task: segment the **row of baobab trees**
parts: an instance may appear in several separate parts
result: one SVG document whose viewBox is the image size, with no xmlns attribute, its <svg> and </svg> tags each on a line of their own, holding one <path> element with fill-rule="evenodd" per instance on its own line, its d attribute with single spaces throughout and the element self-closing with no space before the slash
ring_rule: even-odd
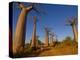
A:
<svg viewBox="0 0 80 60">
<path fill-rule="evenodd" d="M 25 31 L 26 24 L 26 21 L 28 21 L 24 18 L 26 18 L 26 15 L 28 15 L 30 11 L 34 10 L 34 11 L 38 12 L 37 11 L 34 6 L 34 4 L 31 4 L 28 6 L 27 7 L 22 4 L 23 3 L 18 3 L 20 8 L 21 8 L 21 12 L 18 18 L 18 20 L 15 32 L 13 40 L 13 46 L 12 44 L 13 48 L 13 54 L 17 54 L 22 53 L 24 52 L 25 38 L 25 33 L 26 29 Z M 34 20 L 33 31 L 32 35 L 32 39 L 30 48 L 36 48 L 36 41 L 37 43 L 36 38 L 36 17 L 35 15 Z M 76 28 L 76 24 L 75 21 L 77 20 L 73 19 L 72 21 L 70 20 L 68 21 L 68 25 L 72 26 L 72 28 L 74 36 L 74 39 L 77 43 L 78 37 L 78 33 Z M 53 46 L 53 41 L 54 33 L 50 33 L 50 31 L 47 27 L 43 28 L 45 29 L 45 46 L 49 46 L 49 35 L 50 35 L 52 43 Z"/>
</svg>

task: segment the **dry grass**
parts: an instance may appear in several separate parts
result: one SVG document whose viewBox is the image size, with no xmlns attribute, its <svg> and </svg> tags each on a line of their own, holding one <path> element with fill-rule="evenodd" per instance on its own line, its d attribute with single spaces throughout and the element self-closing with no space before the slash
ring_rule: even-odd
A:
<svg viewBox="0 0 80 60">
<path fill-rule="evenodd" d="M 37 56 L 49 56 L 62 55 L 68 55 L 73 54 L 77 54 L 78 52 L 76 47 L 66 46 L 64 47 L 54 47 L 53 49 L 53 47 L 49 50 L 47 52 L 47 50 L 43 52 L 42 52 Z"/>
<path fill-rule="evenodd" d="M 51 56 L 64 55 L 69 55 L 78 54 L 78 47 L 77 43 L 73 42 L 64 42 L 60 43 L 58 45 L 58 42 L 55 46 L 51 47 L 50 46 L 48 47 L 43 47 L 43 49 L 39 48 L 35 50 L 34 50 L 31 48 L 25 48 L 24 53 L 17 56 L 20 57 L 30 57 L 43 56 Z"/>
<path fill-rule="evenodd" d="M 59 44 L 54 47 L 50 47 L 50 50 L 45 50 L 45 51 L 40 53 L 38 56 L 50 56 L 63 55 L 69 55 L 78 54 L 78 47 L 77 43 L 73 42 L 73 44 L 71 43 L 66 42 L 64 43 Z"/>
</svg>

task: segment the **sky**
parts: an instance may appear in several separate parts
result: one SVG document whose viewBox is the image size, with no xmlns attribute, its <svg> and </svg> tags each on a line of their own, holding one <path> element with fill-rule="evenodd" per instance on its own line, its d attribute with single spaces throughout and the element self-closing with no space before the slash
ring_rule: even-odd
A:
<svg viewBox="0 0 80 60">
<path fill-rule="evenodd" d="M 54 31 L 57 36 L 58 41 L 62 41 L 65 37 L 69 36 L 73 38 L 73 34 L 71 26 L 67 26 L 65 25 L 66 23 L 67 18 L 76 17 L 78 16 L 78 7 L 74 5 L 63 5 L 49 4 L 40 4 L 42 3 L 38 4 L 35 6 L 38 11 L 40 11 L 40 13 L 38 13 L 33 10 L 28 13 L 28 16 L 26 16 L 26 21 L 27 19 L 26 26 L 25 40 L 26 44 L 28 42 L 30 42 L 32 36 L 33 28 L 33 17 L 36 16 L 37 18 L 37 26 L 36 29 L 37 27 L 36 31 L 37 29 L 36 34 L 37 35 L 39 36 L 39 40 L 43 41 L 44 42 L 45 33 L 44 28 L 46 26 L 50 27 L 50 28 L 53 33 Z M 19 14 L 20 14 L 21 10 L 16 2 L 15 4 L 14 2 L 13 7 L 13 37 L 14 35 L 14 34 L 18 18 Z M 22 3 L 27 7 L 29 4 L 30 3 Z"/>
</svg>

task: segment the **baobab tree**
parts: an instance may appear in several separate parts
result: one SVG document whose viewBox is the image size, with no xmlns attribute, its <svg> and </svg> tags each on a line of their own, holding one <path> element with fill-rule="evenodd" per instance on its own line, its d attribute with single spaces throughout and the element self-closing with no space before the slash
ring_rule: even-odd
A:
<svg viewBox="0 0 80 60">
<path fill-rule="evenodd" d="M 50 42 L 51 46 L 55 46 L 56 45 L 58 41 L 57 36 L 54 32 L 50 32 L 49 35 L 50 33 L 50 38 L 51 44 Z"/>
<path fill-rule="evenodd" d="M 42 42 L 39 40 L 39 36 L 37 34 L 36 36 L 36 44 L 35 48 L 39 48 Z M 30 46 L 32 42 L 32 41 L 31 39 Z M 32 47 L 31 46 L 31 48 L 32 48 Z"/>
<path fill-rule="evenodd" d="M 51 32 L 50 35 L 50 45 L 53 46 L 54 44 L 54 40 L 53 42 L 54 38 L 54 33 Z"/>
<path fill-rule="evenodd" d="M 44 28 L 45 30 L 45 46 L 49 46 L 49 36 L 50 28 L 46 27 Z"/>
<path fill-rule="evenodd" d="M 37 12 L 39 12 L 35 9 L 34 4 L 30 4 L 30 5 L 26 7 L 27 6 L 23 6 L 25 5 L 21 3 L 18 3 L 20 8 L 21 8 L 21 12 L 18 18 L 18 20 L 15 32 L 13 42 L 13 54 L 16 54 L 23 53 L 25 41 L 25 35 L 26 23 L 27 19 L 26 21 L 26 17 L 31 10 L 33 10 Z"/>
<path fill-rule="evenodd" d="M 39 46 L 39 36 L 37 34 L 36 39 L 36 48 L 40 47 Z"/>
<path fill-rule="evenodd" d="M 73 17 L 72 19 L 69 19 L 67 24 L 65 24 L 72 27 L 72 29 L 74 36 L 74 41 L 77 42 L 78 42 L 78 31 L 76 26 L 77 24 L 77 18 Z"/>
<path fill-rule="evenodd" d="M 32 48 L 36 48 L 36 16 L 34 16 L 34 23 L 33 28 L 32 39 L 31 46 Z"/>
</svg>

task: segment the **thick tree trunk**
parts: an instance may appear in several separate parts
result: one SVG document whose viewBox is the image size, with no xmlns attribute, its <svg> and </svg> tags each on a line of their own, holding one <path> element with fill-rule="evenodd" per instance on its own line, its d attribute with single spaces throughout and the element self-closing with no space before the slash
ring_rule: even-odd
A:
<svg viewBox="0 0 80 60">
<path fill-rule="evenodd" d="M 34 48 L 36 48 L 36 17 L 34 17 L 34 24 L 32 37 L 31 47 Z"/>
<path fill-rule="evenodd" d="M 36 35 L 36 45 L 37 49 L 39 45 L 38 41 L 38 37 Z"/>
<path fill-rule="evenodd" d="M 18 20 L 16 28 L 14 37 L 13 42 L 13 54 L 18 54 L 23 53 L 24 49 L 25 39 L 25 33 L 26 29 L 25 31 L 26 27 L 26 15 L 28 15 L 29 11 L 33 10 L 32 9 L 32 6 L 27 7 L 26 8 L 23 4 L 19 3 L 19 7 L 22 9 L 20 14 Z"/>
<path fill-rule="evenodd" d="M 78 42 L 78 32 L 75 25 L 73 25 L 72 28 L 74 36 L 74 41 Z"/>
<path fill-rule="evenodd" d="M 53 36 L 51 36 L 50 39 L 50 45 L 53 46 Z"/>
<path fill-rule="evenodd" d="M 49 35 L 47 31 L 44 33 L 46 33 L 45 36 L 45 46 L 49 46 Z"/>
<path fill-rule="evenodd" d="M 23 52 L 25 41 L 25 28 L 26 24 L 25 26 L 26 22 L 26 18 L 25 20 L 27 12 L 26 9 L 23 8 L 19 16 L 16 28 L 13 42 L 13 54 L 17 54 Z"/>
</svg>

